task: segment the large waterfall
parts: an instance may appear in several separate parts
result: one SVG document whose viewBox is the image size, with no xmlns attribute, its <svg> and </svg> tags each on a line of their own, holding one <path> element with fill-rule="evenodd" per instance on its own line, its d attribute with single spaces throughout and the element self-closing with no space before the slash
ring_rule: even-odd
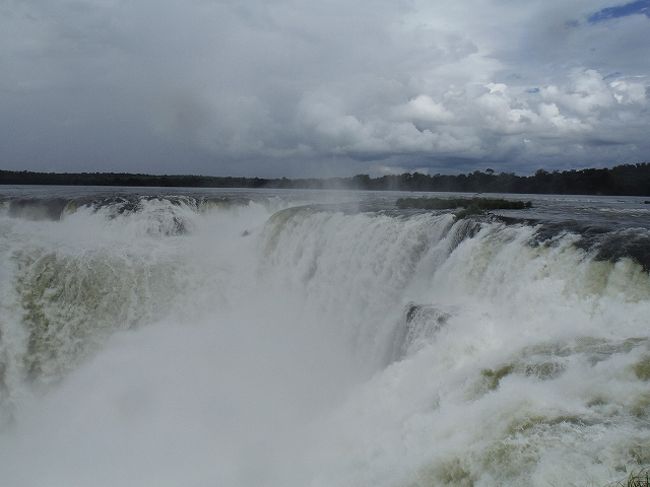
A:
<svg viewBox="0 0 650 487">
<path fill-rule="evenodd" d="M 353 196 L 341 205 L 330 195 L 231 192 L 143 194 L 125 191 L 121 194 L 10 194 L 0 201 L 0 485 L 15 487 L 159 486 L 406 487 L 445 486 L 604 486 L 650 466 L 650 279 L 643 256 L 650 253 L 644 208 L 621 210 L 632 223 L 595 228 L 562 205 L 545 220 L 528 221 L 522 216 L 457 218 L 449 212 L 398 211 L 389 200 L 369 203 Z M 616 211 L 605 204 L 601 214 Z"/>
</svg>

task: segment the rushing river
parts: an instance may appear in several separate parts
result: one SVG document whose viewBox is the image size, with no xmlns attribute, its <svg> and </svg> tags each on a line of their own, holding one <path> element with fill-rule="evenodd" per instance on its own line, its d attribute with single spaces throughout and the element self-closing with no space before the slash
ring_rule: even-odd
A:
<svg viewBox="0 0 650 487">
<path fill-rule="evenodd" d="M 0 192 L 0 485 L 11 487 L 224 487 L 604 486 L 650 466 L 650 205 L 640 197 L 505 196 L 533 201 L 533 208 L 458 219 L 451 213 L 396 209 L 399 193 L 31 187 L 1 187 Z"/>
</svg>

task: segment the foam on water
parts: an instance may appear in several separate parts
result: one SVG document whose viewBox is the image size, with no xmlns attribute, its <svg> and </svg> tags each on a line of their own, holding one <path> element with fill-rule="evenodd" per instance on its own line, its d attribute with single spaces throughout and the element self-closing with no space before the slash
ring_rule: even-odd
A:
<svg viewBox="0 0 650 487">
<path fill-rule="evenodd" d="M 461 220 L 448 214 L 335 211 L 286 203 L 195 204 L 197 200 L 161 198 L 68 206 L 58 221 L 6 213 L 0 216 L 0 412 L 0 480 L 11 486 L 204 486 L 209 485 L 268 486 L 602 485 L 650 465 L 650 331 L 650 278 L 640 265 L 629 258 L 598 260 L 598 249 L 580 246 L 580 235 L 562 232 L 540 242 L 537 227 Z"/>
</svg>

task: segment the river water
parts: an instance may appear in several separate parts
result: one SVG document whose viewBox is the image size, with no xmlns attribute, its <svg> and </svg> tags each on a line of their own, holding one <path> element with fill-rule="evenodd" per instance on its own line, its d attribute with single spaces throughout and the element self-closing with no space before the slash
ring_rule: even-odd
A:
<svg viewBox="0 0 650 487">
<path fill-rule="evenodd" d="M 4 187 L 0 189 L 0 484 L 14 487 L 161 486 L 403 487 L 436 486 L 604 486 L 650 466 L 650 206 L 644 198 L 502 195 L 506 198 L 532 200 L 533 208 L 457 219 L 452 213 L 397 209 L 395 202 L 403 193 L 131 188 Z"/>
</svg>

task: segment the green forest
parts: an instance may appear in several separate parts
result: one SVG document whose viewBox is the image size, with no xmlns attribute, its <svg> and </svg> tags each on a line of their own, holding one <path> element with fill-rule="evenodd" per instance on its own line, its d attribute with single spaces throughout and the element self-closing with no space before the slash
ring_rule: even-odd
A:
<svg viewBox="0 0 650 487">
<path fill-rule="evenodd" d="M 307 179 L 224 177 L 185 175 L 159 175 L 116 173 L 52 173 L 0 170 L 0 185 L 52 185 L 180 187 L 332 189 L 389 190 L 446 192 L 549 194 L 577 194 L 650 196 L 650 162 L 619 165 L 612 168 L 594 168 L 551 172 L 541 169 L 528 177 L 505 172 L 497 173 L 491 169 L 456 175 L 429 175 L 416 172 L 382 176 L 374 178 L 364 174 L 346 178 L 311 178 Z"/>
</svg>

